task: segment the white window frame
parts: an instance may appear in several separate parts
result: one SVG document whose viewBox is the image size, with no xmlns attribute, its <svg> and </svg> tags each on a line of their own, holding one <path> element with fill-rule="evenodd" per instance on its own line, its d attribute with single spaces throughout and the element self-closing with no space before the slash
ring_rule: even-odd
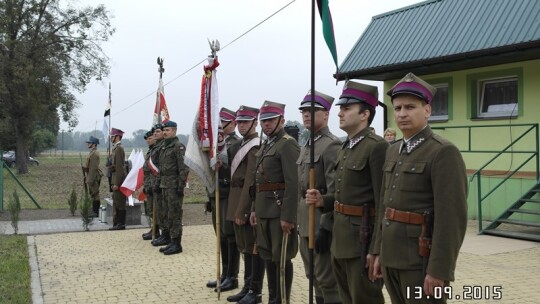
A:
<svg viewBox="0 0 540 304">
<path fill-rule="evenodd" d="M 518 116 L 519 103 L 518 101 L 519 79 L 518 75 L 510 75 L 505 77 L 482 79 L 478 80 L 477 86 L 478 90 L 478 117 L 482 118 L 505 117 L 514 117 Z M 483 111 L 485 99 L 484 98 L 486 85 L 491 84 L 503 82 L 508 82 L 510 81 L 515 81 L 516 85 L 516 100 L 507 104 L 499 105 L 500 111 Z"/>
<path fill-rule="evenodd" d="M 438 93 L 440 88 L 447 88 L 447 92 L 446 101 L 447 102 L 446 107 L 446 115 L 434 115 L 430 116 L 429 121 L 447 121 L 449 118 L 448 112 L 449 112 L 449 102 L 450 91 L 449 93 L 450 87 L 450 83 L 446 82 L 442 82 L 440 83 L 432 84 L 432 86 L 434 86 L 438 90 L 435 96 L 437 96 Z"/>
</svg>

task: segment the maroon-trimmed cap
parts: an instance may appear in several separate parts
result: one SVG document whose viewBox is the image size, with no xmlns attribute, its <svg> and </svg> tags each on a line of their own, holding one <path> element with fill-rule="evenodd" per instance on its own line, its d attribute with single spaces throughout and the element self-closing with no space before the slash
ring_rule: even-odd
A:
<svg viewBox="0 0 540 304">
<path fill-rule="evenodd" d="M 386 94 L 391 97 L 393 101 L 394 97 L 400 94 L 408 94 L 416 96 L 423 100 L 427 103 L 430 104 L 437 90 L 435 88 L 425 81 L 412 73 L 409 73 L 397 83 Z"/>
<path fill-rule="evenodd" d="M 246 106 L 242 105 L 243 106 L 240 106 L 236 113 L 236 120 L 239 121 L 249 121 L 257 119 L 259 114 L 259 109 Z"/>
<path fill-rule="evenodd" d="M 327 111 L 329 111 L 331 107 L 334 100 L 334 98 L 330 96 L 315 90 L 314 99 L 314 107 L 325 109 Z M 300 110 L 311 107 L 311 90 L 308 91 L 308 92 L 301 103 L 300 107 L 299 108 Z"/>
<path fill-rule="evenodd" d="M 111 128 L 111 132 L 110 135 L 113 136 L 123 136 L 124 132 L 122 130 L 114 128 Z"/>
<path fill-rule="evenodd" d="M 351 81 L 347 81 L 344 86 L 339 101 L 335 104 L 338 105 L 352 104 L 357 103 L 364 102 L 376 108 L 378 104 L 378 87 Z"/>
<path fill-rule="evenodd" d="M 219 113 L 220 119 L 223 121 L 228 121 L 226 122 L 235 121 L 236 117 L 236 113 L 233 111 L 224 107 L 222 107 Z"/>
<path fill-rule="evenodd" d="M 259 120 L 266 120 L 274 118 L 279 116 L 283 116 L 284 114 L 285 104 L 269 101 L 265 101 L 261 107 L 260 109 L 260 113 Z"/>
</svg>

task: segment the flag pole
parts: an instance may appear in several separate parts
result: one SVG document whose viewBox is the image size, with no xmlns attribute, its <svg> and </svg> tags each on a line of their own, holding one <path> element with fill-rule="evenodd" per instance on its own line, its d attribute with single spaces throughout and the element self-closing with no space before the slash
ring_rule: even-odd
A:
<svg viewBox="0 0 540 304">
<path fill-rule="evenodd" d="M 111 114 L 112 106 L 112 98 L 111 85 L 111 81 L 109 84 L 109 102 L 110 108 L 109 108 L 108 127 L 108 136 L 109 138 L 107 139 L 108 145 L 107 154 L 108 152 L 108 156 L 110 159 L 111 147 L 111 142 L 110 138 L 111 128 L 111 120 L 112 112 Z"/>
<path fill-rule="evenodd" d="M 161 111 L 161 107 L 160 92 L 158 88 L 156 104 L 158 117 L 157 118 L 157 123 L 161 124 L 162 122 Z M 164 73 L 163 62 L 164 62 L 163 58 L 158 57 L 157 59 L 157 63 L 159 67 L 158 69 L 159 75 L 159 82 L 160 82 L 159 86 L 161 89 L 162 75 Z"/>
<path fill-rule="evenodd" d="M 316 0 L 312 0 L 311 19 L 311 93 L 310 114 L 311 118 L 310 129 L 310 156 L 309 179 L 309 189 L 314 189 L 315 187 L 314 149 L 315 143 L 314 139 L 315 137 L 314 133 L 315 115 L 314 107 L 315 93 L 315 10 Z M 309 304 L 313 304 L 314 266 L 315 229 L 315 207 L 313 204 L 309 206 L 309 220 L 308 224 L 309 234 L 308 244 L 309 266 Z"/>
</svg>

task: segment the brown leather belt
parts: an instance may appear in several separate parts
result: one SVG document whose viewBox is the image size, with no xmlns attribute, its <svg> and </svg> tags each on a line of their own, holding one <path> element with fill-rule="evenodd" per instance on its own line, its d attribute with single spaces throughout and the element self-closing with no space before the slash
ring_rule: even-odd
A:
<svg viewBox="0 0 540 304">
<path fill-rule="evenodd" d="M 362 217 L 364 214 L 364 207 L 362 206 L 358 206 L 348 205 L 340 203 L 337 201 L 335 201 L 334 206 L 334 210 L 339 213 L 346 215 L 353 216 Z M 372 206 L 370 209 L 370 216 L 374 216 L 375 214 L 375 210 Z"/>
<path fill-rule="evenodd" d="M 256 186 L 256 190 L 257 192 L 274 191 L 279 190 L 283 190 L 286 188 L 286 184 L 284 183 L 263 183 L 261 184 L 257 184 Z"/>
<path fill-rule="evenodd" d="M 421 214 L 405 211 L 401 211 L 391 208 L 386 208 L 385 213 L 385 219 L 398 222 L 409 224 L 421 225 L 424 221 L 424 216 Z"/>
</svg>

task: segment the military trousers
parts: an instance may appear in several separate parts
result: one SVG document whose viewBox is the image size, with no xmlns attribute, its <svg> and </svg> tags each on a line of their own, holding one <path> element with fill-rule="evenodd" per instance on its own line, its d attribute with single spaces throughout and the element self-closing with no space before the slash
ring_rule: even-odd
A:
<svg viewBox="0 0 540 304">
<path fill-rule="evenodd" d="M 171 238 L 178 238 L 182 236 L 182 229 L 183 207 L 183 196 L 179 196 L 176 188 L 162 188 L 163 199 L 167 207 L 167 225 L 169 232 Z"/>
<path fill-rule="evenodd" d="M 156 208 L 157 223 L 164 234 L 169 232 L 168 222 L 167 217 L 168 219 L 168 207 L 164 199 L 164 195 L 163 194 L 165 189 L 161 188 L 160 188 L 158 192 L 152 194 L 156 196 Z"/>
<path fill-rule="evenodd" d="M 281 226 L 280 218 L 261 218 L 257 217 L 257 223 L 256 227 L 257 233 L 257 248 L 260 256 L 263 260 L 275 262 L 278 266 L 280 262 L 283 235 L 283 232 Z M 286 252 L 286 260 L 291 260 L 296 256 L 298 249 L 298 243 L 297 230 L 295 227 L 288 236 Z"/>
<path fill-rule="evenodd" d="M 112 196 L 113 200 L 114 208 L 118 210 L 126 210 L 126 202 L 127 198 L 126 197 L 121 191 L 117 190 L 113 190 L 113 192 Z"/>
<path fill-rule="evenodd" d="M 331 256 L 330 251 L 323 253 L 316 253 L 314 250 L 313 255 L 314 270 L 313 283 L 315 292 L 315 296 L 324 298 L 325 303 L 339 303 L 340 299 L 337 284 L 331 264 Z M 304 266 L 306 276 L 309 280 L 310 273 L 309 260 L 309 237 L 300 237 L 299 247 Z"/>
<path fill-rule="evenodd" d="M 424 283 L 424 277 L 421 269 L 419 270 L 402 270 L 391 268 L 383 267 L 382 268 L 386 288 L 390 296 L 392 303 L 417 304 L 435 304 L 446 303 L 446 299 L 435 299 L 431 297 L 427 299 L 423 291 Z"/>
<path fill-rule="evenodd" d="M 371 282 L 367 275 L 367 270 L 359 257 L 339 259 L 337 259 L 332 255 L 331 260 L 335 278 L 336 280 L 340 297 L 343 304 L 355 304 L 364 303 L 375 304 L 384 303 L 384 297 L 382 291 L 382 287 L 383 283 L 381 279 Z"/>
<path fill-rule="evenodd" d="M 244 225 L 238 225 L 234 224 L 234 228 L 237 247 L 241 253 L 254 254 L 255 245 L 256 241 L 256 228 L 252 227 L 248 220 Z"/>
<path fill-rule="evenodd" d="M 87 183 L 88 191 L 90 197 L 92 201 L 100 201 L 99 188 L 100 185 L 98 180 L 95 180 Z"/>
<path fill-rule="evenodd" d="M 233 226 L 235 222 L 226 220 L 226 216 L 228 205 L 228 198 L 220 198 L 219 202 L 220 210 L 220 237 L 225 238 L 229 240 L 234 242 L 235 234 Z M 215 197 L 209 197 L 210 203 L 212 207 L 212 221 L 215 232 L 216 230 L 216 202 Z"/>
</svg>

